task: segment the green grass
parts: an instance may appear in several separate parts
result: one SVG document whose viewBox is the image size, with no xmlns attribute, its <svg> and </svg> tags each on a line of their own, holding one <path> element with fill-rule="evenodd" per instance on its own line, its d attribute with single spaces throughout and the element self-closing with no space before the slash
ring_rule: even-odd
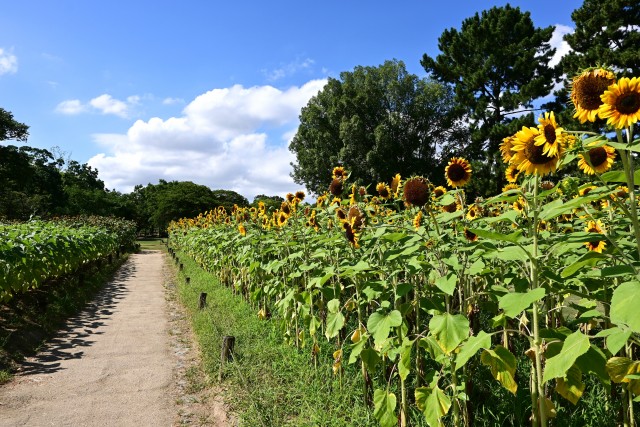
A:
<svg viewBox="0 0 640 427">
<path fill-rule="evenodd" d="M 52 337 L 63 324 L 66 319 L 78 313 L 89 302 L 94 298 L 97 293 L 127 259 L 127 254 L 112 261 L 111 265 L 105 262 L 88 264 L 79 272 L 74 275 L 58 279 L 50 282 L 41 287 L 15 297 L 7 303 L 0 304 L 0 384 L 10 380 L 17 362 L 28 356 L 33 355 L 44 342 Z"/>
<path fill-rule="evenodd" d="M 219 283 L 213 275 L 202 270 L 192 261 L 179 253 L 180 262 L 184 264 L 184 270 L 177 275 L 179 297 L 188 310 L 201 350 L 205 372 L 212 386 L 218 383 L 222 339 L 227 334 L 235 337 L 234 362 L 224 364 L 222 386 L 225 390 L 225 400 L 237 415 L 243 425 L 250 426 L 377 426 L 371 410 L 364 405 L 362 395 L 362 382 L 356 365 L 347 366 L 341 380 L 333 375 L 331 349 L 324 338 L 319 339 L 322 346 L 318 368 L 314 368 L 307 349 L 300 351 L 284 342 L 284 335 L 278 328 L 278 321 L 262 321 L 258 319 L 256 310 Z M 207 292 L 207 306 L 202 310 L 197 309 L 200 292 Z M 190 276 L 190 285 L 185 283 L 186 276 Z"/>
<path fill-rule="evenodd" d="M 140 245 L 140 250 L 166 250 L 166 244 L 165 246 L 166 239 L 158 238 L 141 238 L 137 239 L 136 243 Z"/>
</svg>

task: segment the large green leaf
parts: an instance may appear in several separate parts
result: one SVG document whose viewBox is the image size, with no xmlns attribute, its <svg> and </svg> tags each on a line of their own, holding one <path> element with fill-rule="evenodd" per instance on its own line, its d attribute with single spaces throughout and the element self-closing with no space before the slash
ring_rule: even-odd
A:
<svg viewBox="0 0 640 427">
<path fill-rule="evenodd" d="M 583 355 L 589 350 L 590 346 L 589 338 L 578 330 L 567 337 L 564 342 L 559 354 L 547 359 L 543 377 L 543 382 L 546 382 L 554 378 L 561 378 L 566 376 L 567 372 L 574 364 L 579 356 Z"/>
<path fill-rule="evenodd" d="M 398 372 L 402 380 L 406 380 L 407 376 L 410 374 L 412 365 L 411 360 L 411 353 L 414 341 L 415 340 L 408 340 L 406 337 L 403 341 L 402 346 L 400 352 L 400 360 L 398 364 Z"/>
<path fill-rule="evenodd" d="M 372 313 L 367 322 L 367 329 L 372 335 L 376 344 L 377 345 L 381 345 L 388 337 L 392 328 L 400 326 L 402 323 L 402 318 L 401 314 L 397 309 L 385 314 L 380 312 Z"/>
<path fill-rule="evenodd" d="M 640 333 L 640 311 L 638 308 L 638 301 L 640 301 L 640 282 L 635 281 L 623 283 L 614 290 L 611 302 L 610 316 L 611 320 L 614 324 L 626 324 L 633 332 Z"/>
<path fill-rule="evenodd" d="M 481 355 L 481 362 L 489 367 L 494 378 L 500 382 L 505 388 L 515 395 L 517 391 L 517 384 L 515 380 L 516 360 L 515 356 L 507 349 L 501 345 L 497 345 L 494 349 L 485 349 Z"/>
<path fill-rule="evenodd" d="M 593 266 L 600 260 L 606 258 L 606 255 L 593 251 L 589 251 L 574 262 L 565 268 L 561 273 L 561 278 L 566 278 L 573 275 L 581 269 L 586 266 Z"/>
<path fill-rule="evenodd" d="M 499 241 L 503 241 L 511 243 L 516 243 L 519 241 L 522 234 L 522 230 L 518 230 L 508 235 L 486 230 L 482 229 L 470 229 L 470 231 L 475 234 L 479 237 Z"/>
<path fill-rule="evenodd" d="M 442 276 L 437 278 L 434 283 L 438 288 L 446 294 L 451 296 L 454 293 L 457 282 L 457 276 L 453 273 L 449 273 L 445 276 Z"/>
<path fill-rule="evenodd" d="M 568 400 L 575 406 L 585 390 L 585 385 L 582 381 L 582 371 L 574 364 L 567 372 L 566 376 L 563 378 L 558 378 L 556 382 L 556 386 L 555 390 L 563 397 Z"/>
<path fill-rule="evenodd" d="M 373 374 L 377 365 L 381 359 L 380 355 L 374 349 L 370 348 L 365 348 L 367 349 L 362 350 L 360 356 L 368 371 Z"/>
<path fill-rule="evenodd" d="M 479 331 L 478 335 L 470 337 L 461 347 L 460 351 L 457 355 L 455 361 L 455 366 L 457 370 L 466 364 L 467 361 L 472 357 L 481 349 L 487 349 L 491 347 L 491 335 L 490 335 L 483 331 Z"/>
<path fill-rule="evenodd" d="M 344 326 L 345 322 L 345 318 L 341 312 L 334 313 L 330 311 L 327 315 L 325 335 L 328 339 L 335 337 Z"/>
<path fill-rule="evenodd" d="M 429 426 L 432 427 L 439 427 L 441 424 L 441 418 L 448 413 L 451 406 L 451 400 L 436 384 L 433 388 L 425 387 L 418 387 L 415 391 L 415 399 L 418 409 L 422 411 Z"/>
<path fill-rule="evenodd" d="M 511 318 L 515 318 L 524 310 L 530 307 L 531 304 L 541 299 L 545 296 L 546 292 L 544 288 L 535 288 L 537 289 L 530 290 L 525 293 L 509 293 L 499 298 L 499 308 L 504 310 L 505 315 Z"/>
<path fill-rule="evenodd" d="M 381 427 L 396 427 L 398 422 L 397 417 L 395 412 L 397 401 L 395 394 L 379 389 L 374 390 L 374 415 L 380 424 Z"/>
<path fill-rule="evenodd" d="M 613 357 L 606 362 L 606 369 L 612 381 L 616 383 L 627 383 L 630 390 L 636 395 L 640 395 L 640 379 L 636 379 L 635 376 L 640 373 L 640 362 L 631 360 L 631 359 L 624 357 Z"/>
<path fill-rule="evenodd" d="M 453 315 L 449 313 L 433 316 L 429 324 L 429 329 L 440 347 L 446 354 L 450 354 L 457 346 L 469 336 L 469 320 L 461 314 Z"/>
</svg>

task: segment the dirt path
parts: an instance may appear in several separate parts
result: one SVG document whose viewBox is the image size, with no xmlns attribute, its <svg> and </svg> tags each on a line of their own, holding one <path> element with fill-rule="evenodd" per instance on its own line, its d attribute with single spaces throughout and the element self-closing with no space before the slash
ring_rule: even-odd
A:
<svg viewBox="0 0 640 427">
<path fill-rule="evenodd" d="M 67 326 L 37 356 L 26 361 L 15 380 L 0 388 L 0 426 L 170 426 L 185 422 L 178 415 L 176 391 L 185 380 L 175 376 L 176 371 L 184 371 L 184 360 L 175 360 L 189 350 L 188 345 L 176 353 L 174 340 L 169 332 L 176 334 L 175 320 L 169 321 L 164 285 L 167 273 L 164 267 L 164 254 L 158 251 L 144 251 L 132 255 L 92 304 L 78 316 L 69 320 Z M 175 303 L 171 315 L 175 318 Z"/>
</svg>

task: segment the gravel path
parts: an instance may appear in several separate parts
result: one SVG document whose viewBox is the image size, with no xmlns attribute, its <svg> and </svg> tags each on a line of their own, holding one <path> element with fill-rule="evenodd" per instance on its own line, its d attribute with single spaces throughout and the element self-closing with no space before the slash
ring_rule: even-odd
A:
<svg viewBox="0 0 640 427">
<path fill-rule="evenodd" d="M 175 356 L 170 348 L 169 323 L 163 285 L 165 279 L 164 254 L 158 251 L 144 251 L 132 255 L 92 304 L 78 316 L 69 320 L 68 324 L 37 356 L 26 360 L 15 380 L 0 388 L 0 426 L 172 426 L 176 417 L 176 399 L 173 392 L 174 386 Z"/>
</svg>

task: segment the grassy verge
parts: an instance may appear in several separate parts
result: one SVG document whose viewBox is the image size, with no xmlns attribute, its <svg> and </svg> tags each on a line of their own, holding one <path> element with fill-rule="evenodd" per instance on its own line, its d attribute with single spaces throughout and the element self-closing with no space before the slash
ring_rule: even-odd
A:
<svg viewBox="0 0 640 427">
<path fill-rule="evenodd" d="M 61 326 L 66 319 L 78 313 L 96 294 L 113 275 L 126 259 L 127 255 L 113 260 L 110 265 L 105 262 L 92 264 L 84 267 L 78 274 L 53 281 L 39 288 L 17 296 L 6 304 L 0 304 L 0 384 L 10 380 L 17 362 L 29 355 L 33 355 L 44 342 L 52 337 Z"/>
<path fill-rule="evenodd" d="M 342 377 L 334 375 L 331 369 L 332 356 L 330 347 L 321 348 L 319 367 L 315 368 L 308 355 L 285 343 L 283 334 L 277 327 L 277 321 L 259 320 L 256 313 L 247 303 L 217 282 L 213 275 L 202 270 L 190 259 L 178 254 L 185 268 L 177 275 L 179 295 L 191 316 L 194 332 L 199 342 L 205 371 L 211 384 L 218 384 L 222 338 L 227 334 L 235 337 L 234 362 L 224 364 L 222 386 L 226 389 L 225 400 L 237 414 L 242 425 L 253 426 L 372 426 L 377 425 L 370 409 L 364 406 L 362 396 L 362 385 L 356 366 L 346 366 L 346 371 Z M 200 292 L 207 292 L 207 305 L 202 311 L 198 308 Z M 190 277 L 190 283 L 186 284 L 186 277 Z"/>
</svg>

